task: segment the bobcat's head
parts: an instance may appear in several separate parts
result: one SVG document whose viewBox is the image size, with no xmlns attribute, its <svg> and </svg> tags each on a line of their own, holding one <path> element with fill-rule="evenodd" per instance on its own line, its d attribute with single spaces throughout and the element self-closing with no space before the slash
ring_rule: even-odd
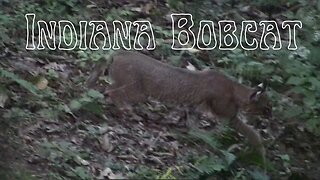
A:
<svg viewBox="0 0 320 180">
<path fill-rule="evenodd" d="M 246 105 L 245 110 L 247 113 L 252 114 L 261 115 L 267 118 L 271 118 L 272 116 L 272 106 L 267 95 L 266 91 L 266 87 L 265 83 L 262 83 L 258 85 L 251 94 L 250 96 L 249 103 Z"/>
</svg>

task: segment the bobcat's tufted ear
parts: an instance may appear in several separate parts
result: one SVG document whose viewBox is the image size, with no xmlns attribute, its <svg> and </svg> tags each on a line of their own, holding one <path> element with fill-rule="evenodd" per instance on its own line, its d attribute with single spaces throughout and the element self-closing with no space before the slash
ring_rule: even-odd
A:
<svg viewBox="0 0 320 180">
<path fill-rule="evenodd" d="M 266 82 L 262 82 L 264 83 L 260 83 L 256 88 L 256 89 L 261 91 L 264 92 L 266 90 L 267 86 L 266 87 Z"/>
<path fill-rule="evenodd" d="M 262 94 L 265 92 L 266 88 L 266 83 L 261 83 L 257 86 L 256 87 L 254 91 L 250 96 L 250 100 L 253 101 L 258 101 Z"/>
</svg>

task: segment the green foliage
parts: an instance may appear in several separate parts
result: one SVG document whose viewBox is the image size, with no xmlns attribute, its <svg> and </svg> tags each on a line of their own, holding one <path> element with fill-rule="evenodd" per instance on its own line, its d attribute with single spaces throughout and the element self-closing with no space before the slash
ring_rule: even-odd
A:
<svg viewBox="0 0 320 180">
<path fill-rule="evenodd" d="M 218 158 L 212 157 L 210 157 L 204 156 L 195 163 L 195 167 L 196 165 L 197 169 L 199 169 L 201 174 L 206 174 L 211 175 L 215 173 L 215 172 L 219 172 L 223 170 L 227 170 L 228 166 L 223 160 Z"/>
<path fill-rule="evenodd" d="M 290 96 L 289 100 L 283 101 L 284 96 L 277 96 L 275 91 L 271 90 L 269 91 L 275 104 L 275 109 L 281 117 L 288 120 L 293 117 L 306 122 L 307 129 L 317 135 L 320 135 L 320 122 L 318 109 L 320 108 L 320 74 L 317 69 L 319 68 L 320 63 L 314 59 L 319 53 L 315 45 L 308 45 L 308 48 L 301 45 L 297 51 L 291 51 L 283 50 L 279 51 L 261 52 L 260 57 L 256 58 L 256 52 L 250 53 L 237 49 L 217 61 L 219 65 L 228 68 L 230 74 L 237 75 L 243 79 L 247 79 L 254 83 L 253 86 L 267 79 L 271 87 L 284 94 L 289 94 Z M 311 43 L 307 41 L 303 44 Z"/>
<path fill-rule="evenodd" d="M 5 70 L 1 68 L 0 69 L 0 76 L 6 78 L 7 78 L 15 82 L 20 85 L 20 86 L 24 88 L 34 95 L 39 95 L 39 92 L 37 88 L 31 83 L 23 79 L 22 79 L 17 75 L 11 72 Z"/>
<path fill-rule="evenodd" d="M 253 180 L 269 180 L 270 178 L 270 177 L 263 173 L 257 170 L 252 170 L 254 171 L 248 171 L 250 175 Z"/>
<path fill-rule="evenodd" d="M 291 161 L 290 160 L 290 156 L 287 154 L 282 154 L 284 155 L 279 155 L 279 156 L 283 163 L 283 165 L 285 168 L 289 168 L 290 166 Z"/>
<path fill-rule="evenodd" d="M 210 176 L 219 172 L 223 171 L 227 171 L 236 159 L 236 156 L 228 151 L 220 150 L 222 146 L 217 137 L 212 135 L 212 134 L 199 131 L 195 130 L 193 130 L 188 133 L 191 137 L 199 139 L 203 141 L 217 151 L 217 152 L 220 151 L 222 155 L 222 157 L 209 156 L 204 156 L 198 159 L 194 164 L 194 165 L 198 171 L 198 173 L 192 174 L 196 176 L 201 176 L 205 175 L 206 176 Z"/>
<path fill-rule="evenodd" d="M 186 177 L 196 179 L 214 176 L 214 175 L 218 175 L 220 173 L 226 172 L 230 170 L 231 166 L 234 162 L 236 157 L 232 154 L 228 152 L 224 151 L 221 152 L 224 154 L 224 157 L 219 158 L 219 157 L 211 155 L 209 156 L 203 156 L 197 159 L 193 164 L 196 171 L 190 171 L 186 173 Z"/>
<path fill-rule="evenodd" d="M 10 109 L 5 112 L 2 116 L 4 119 L 9 119 L 20 120 L 27 119 L 32 116 L 32 113 L 28 110 L 15 107 L 14 107 Z"/>
<path fill-rule="evenodd" d="M 200 131 L 196 130 L 192 130 L 187 133 L 191 136 L 191 137 L 199 139 L 203 141 L 210 146 L 215 149 L 217 148 L 217 149 L 221 147 L 221 145 L 219 141 L 215 135 L 210 133 Z"/>
<path fill-rule="evenodd" d="M 140 166 L 136 171 L 136 173 L 131 175 L 130 177 L 129 175 L 130 179 L 155 179 L 159 176 L 162 176 L 157 174 L 159 174 L 159 171 L 152 169 L 147 166 Z"/>
<path fill-rule="evenodd" d="M 317 71 L 317 65 L 303 59 L 301 57 L 282 59 L 279 63 L 279 67 L 282 71 L 282 76 L 286 78 L 285 84 L 290 87 L 289 92 L 295 95 L 301 96 L 301 98 L 293 98 L 294 105 L 290 106 L 287 110 L 291 112 L 289 113 L 296 112 L 291 114 L 302 119 L 306 119 L 306 127 L 311 131 L 315 133 L 320 135 L 320 123 L 318 111 L 316 109 L 320 108 L 320 102 L 319 104 L 320 96 L 320 81 L 319 79 L 320 75 Z"/>
<path fill-rule="evenodd" d="M 16 169 L 13 171 L 4 167 L 0 166 L 0 175 L 1 179 L 7 180 L 12 179 L 18 179 L 31 180 L 35 180 L 38 178 L 36 178 L 29 172 L 24 171 L 26 170 L 20 169 Z"/>
<path fill-rule="evenodd" d="M 14 19 L 8 14 L 7 14 L 0 10 L 0 33 L 1 31 L 0 38 L 0 47 L 5 45 L 2 43 L 10 41 L 10 36 L 9 34 L 12 29 Z"/>
<path fill-rule="evenodd" d="M 76 149 L 71 143 L 63 141 L 59 142 L 43 142 L 42 144 L 44 157 L 47 157 L 53 167 L 54 168 L 58 170 L 62 170 L 66 172 L 67 177 L 72 178 L 84 180 L 90 179 L 94 178 L 90 175 L 88 168 L 84 167 L 85 163 L 84 162 L 85 160 L 81 157 L 85 158 L 89 155 L 85 152 L 81 152 Z"/>
<path fill-rule="evenodd" d="M 82 94 L 80 98 L 75 99 L 70 102 L 69 106 L 72 111 L 76 111 L 82 108 L 98 115 L 100 115 L 102 114 L 102 110 L 101 105 L 98 104 L 96 100 L 97 99 L 103 99 L 104 97 L 104 95 L 99 92 L 95 90 L 90 89 L 87 93 Z"/>
<path fill-rule="evenodd" d="M 52 92 L 50 88 L 48 88 L 41 90 L 38 88 L 32 83 L 21 78 L 16 74 L 8 71 L 2 68 L 0 68 L 0 77 L 2 77 L 6 79 L 7 80 L 12 81 L 16 83 L 23 88 L 36 97 L 38 101 L 39 100 L 45 98 L 54 99 L 56 95 L 54 92 Z"/>
<path fill-rule="evenodd" d="M 167 0 L 167 3 L 170 8 L 175 9 L 179 9 L 183 7 L 183 1 L 181 0 Z"/>
<path fill-rule="evenodd" d="M 174 175 L 171 173 L 173 172 L 172 168 L 168 168 L 168 170 L 162 175 L 160 175 L 156 176 L 156 179 L 176 179 Z"/>
<path fill-rule="evenodd" d="M 111 8 L 107 13 L 105 16 L 105 20 L 111 22 L 115 20 L 126 21 L 130 20 L 130 19 L 133 14 L 133 12 L 128 10 L 129 9 L 123 8 Z"/>
</svg>

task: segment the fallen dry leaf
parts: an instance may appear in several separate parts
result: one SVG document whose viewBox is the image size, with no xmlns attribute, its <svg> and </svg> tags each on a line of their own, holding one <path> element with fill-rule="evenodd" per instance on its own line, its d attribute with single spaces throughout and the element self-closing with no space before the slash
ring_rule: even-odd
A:
<svg viewBox="0 0 320 180">
<path fill-rule="evenodd" d="M 4 108 L 5 104 L 9 97 L 8 96 L 4 91 L 0 91 L 0 107 L 3 108 Z"/>
<path fill-rule="evenodd" d="M 81 165 L 88 166 L 90 163 L 87 161 L 83 159 L 79 156 L 76 156 L 76 161 L 78 161 Z"/>
<path fill-rule="evenodd" d="M 101 172 L 97 178 L 98 179 L 107 179 L 105 178 L 112 179 L 124 179 L 124 177 L 120 174 L 114 174 L 110 168 L 106 168 L 102 171 Z"/>
<path fill-rule="evenodd" d="M 100 141 L 101 148 L 107 152 L 111 152 L 113 150 L 113 146 L 110 141 L 109 135 L 107 134 L 105 134 Z"/>
<path fill-rule="evenodd" d="M 47 88 L 48 84 L 49 83 L 47 79 L 43 77 L 40 77 L 38 81 L 36 82 L 36 86 L 39 90 L 43 90 Z"/>
</svg>

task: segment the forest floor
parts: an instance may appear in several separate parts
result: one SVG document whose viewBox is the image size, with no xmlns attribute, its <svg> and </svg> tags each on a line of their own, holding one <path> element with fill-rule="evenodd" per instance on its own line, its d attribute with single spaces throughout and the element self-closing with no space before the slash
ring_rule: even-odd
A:
<svg viewBox="0 0 320 180">
<path fill-rule="evenodd" d="M 0 79 L 5 86 L 8 97 L 0 113 L 2 117 L 0 128 L 0 175 L 1 179 L 62 179 L 66 178 L 77 179 L 134 178 L 160 178 L 164 179 L 177 178 L 259 179 L 320 179 L 320 142 L 316 136 L 309 132 L 299 123 L 292 123 L 284 122 L 276 116 L 272 121 L 258 117 L 253 117 L 250 121 L 265 139 L 268 163 L 267 174 L 263 173 L 259 160 L 249 147 L 245 139 L 228 128 L 224 122 L 216 118 L 212 119 L 194 109 L 181 106 L 177 107 L 172 105 L 166 106 L 158 102 L 152 101 L 134 107 L 135 116 L 122 117 L 108 97 L 102 97 L 98 92 L 86 89 L 82 84 L 88 76 L 92 62 L 86 62 L 85 66 L 74 56 L 66 53 L 43 55 L 7 46 L 5 56 L 0 57 L 0 63 L 2 68 L 17 75 L 10 80 Z M 41 96 L 33 94 L 27 85 L 19 79 L 29 80 L 35 84 L 38 89 L 45 91 Z M 34 72 L 39 72 L 41 79 L 32 79 Z M 151 6 L 141 10 L 143 15 L 147 14 Z M 191 128 L 185 124 L 187 120 L 195 123 Z M 119 6 L 127 1 L 120 1 L 112 6 Z M 166 5 L 162 4 L 158 7 L 166 9 Z M 158 54 L 150 54 L 158 59 Z M 135 6 L 132 2 L 128 5 Z"/>
</svg>

